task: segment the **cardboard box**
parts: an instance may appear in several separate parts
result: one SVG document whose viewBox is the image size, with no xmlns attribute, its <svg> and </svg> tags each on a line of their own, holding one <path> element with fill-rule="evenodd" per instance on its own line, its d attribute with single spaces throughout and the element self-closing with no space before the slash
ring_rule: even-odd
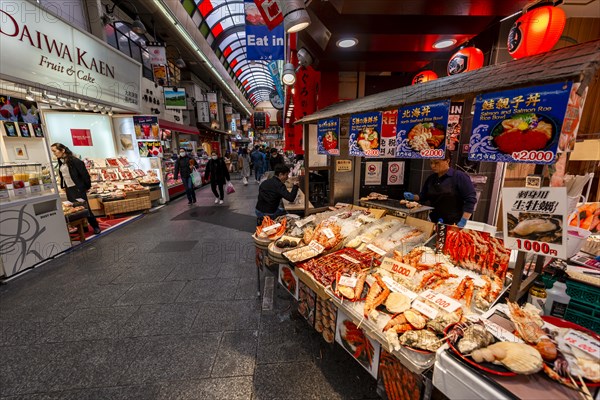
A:
<svg viewBox="0 0 600 400">
<path fill-rule="evenodd" d="M 409 216 L 410 217 L 406 217 L 405 223 L 408 225 L 412 226 L 421 230 L 426 233 L 427 237 L 431 237 L 435 230 L 435 224 L 429 221 Z"/>
<path fill-rule="evenodd" d="M 386 210 L 384 209 L 369 208 L 368 210 L 374 218 L 379 219 L 386 215 Z"/>
</svg>

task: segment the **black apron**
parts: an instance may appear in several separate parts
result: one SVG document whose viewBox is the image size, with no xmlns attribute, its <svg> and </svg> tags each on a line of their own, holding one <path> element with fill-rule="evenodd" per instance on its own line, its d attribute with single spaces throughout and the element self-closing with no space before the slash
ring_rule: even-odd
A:
<svg viewBox="0 0 600 400">
<path fill-rule="evenodd" d="M 430 218 L 432 222 L 436 223 L 442 218 L 444 224 L 452 225 L 458 223 L 462 217 L 463 213 L 464 202 L 459 193 L 455 185 L 448 184 L 444 185 L 438 176 L 431 183 L 428 188 L 427 197 L 431 206 L 435 209 L 431 211 Z M 448 180 L 452 177 L 445 176 L 443 180 Z"/>
</svg>

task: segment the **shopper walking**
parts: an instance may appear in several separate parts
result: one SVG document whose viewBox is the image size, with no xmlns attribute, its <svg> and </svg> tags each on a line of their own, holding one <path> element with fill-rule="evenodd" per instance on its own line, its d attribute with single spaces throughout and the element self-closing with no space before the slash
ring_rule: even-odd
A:
<svg viewBox="0 0 600 400">
<path fill-rule="evenodd" d="M 283 199 L 293 202 L 297 195 L 299 188 L 297 183 L 294 184 L 291 192 L 287 190 L 285 183 L 288 179 L 290 171 L 289 167 L 280 164 L 275 167 L 274 174 L 272 178 L 266 180 L 260 185 L 259 190 L 258 199 L 255 212 L 258 218 L 257 224 L 262 223 L 262 218 L 266 216 L 273 218 L 287 213 L 281 204 Z"/>
<path fill-rule="evenodd" d="M 269 162 L 270 162 L 270 166 L 272 171 L 274 171 L 276 166 L 282 164 L 280 165 L 285 165 L 285 161 L 283 157 L 278 151 L 275 147 L 271 149 L 271 154 Z"/>
<path fill-rule="evenodd" d="M 89 211 L 88 222 L 92 229 L 94 234 L 100 234 L 101 232 L 99 225 L 89 206 L 86 192 L 91 188 L 91 178 L 85 166 L 84 162 L 74 156 L 71 150 L 67 147 L 60 143 L 55 143 L 51 145 L 51 150 L 58 161 L 59 169 L 60 185 L 65 191 L 67 199 L 71 202 L 78 202 L 78 198 L 84 200 Z"/>
<path fill-rule="evenodd" d="M 259 150 L 259 146 L 257 145 L 251 155 L 251 159 L 253 166 L 255 175 L 255 179 L 258 184 L 260 182 L 260 178 L 263 172 L 264 165 L 266 160 L 264 154 Z"/>
<path fill-rule="evenodd" d="M 215 196 L 215 204 L 224 204 L 224 184 L 231 179 L 225 161 L 222 157 L 218 157 L 217 153 L 213 151 L 211 154 L 211 158 L 206 166 L 205 179 L 210 181 L 212 191 Z"/>
<path fill-rule="evenodd" d="M 180 149 L 178 158 L 175 162 L 174 175 L 174 179 L 176 180 L 180 175 L 185 189 L 186 195 L 188 199 L 188 206 L 197 202 L 196 197 L 193 180 L 192 179 L 192 172 L 195 170 L 196 166 L 195 160 L 187 155 L 186 149 Z"/>
<path fill-rule="evenodd" d="M 232 167 L 232 172 L 233 172 L 237 173 L 239 170 L 239 164 L 238 166 L 239 160 L 239 155 L 237 151 L 233 151 L 231 154 L 230 158 Z"/>
<path fill-rule="evenodd" d="M 245 186 L 247 186 L 250 175 L 250 157 L 248 153 L 248 149 L 246 148 L 242 148 L 241 153 L 238 159 L 239 166 L 241 171 L 242 177 L 243 182 Z"/>
</svg>

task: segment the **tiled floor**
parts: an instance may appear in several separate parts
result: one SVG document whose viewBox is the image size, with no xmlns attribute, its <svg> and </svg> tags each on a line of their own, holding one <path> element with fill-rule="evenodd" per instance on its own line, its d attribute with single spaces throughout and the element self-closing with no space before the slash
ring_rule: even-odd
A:
<svg viewBox="0 0 600 400">
<path fill-rule="evenodd" d="M 175 399 L 377 399 L 374 380 L 338 346 L 330 346 L 302 320 L 294 318 L 290 312 L 292 300 L 280 286 L 275 289 L 274 311 L 261 311 L 261 300 L 255 297 L 257 281 L 251 236 L 256 218 L 252 216 L 258 187 L 251 184 L 247 187 L 237 185 L 235 194 L 227 197 L 225 206 L 215 206 L 209 189 L 199 190 L 197 206 L 188 207 L 185 200 L 176 201 L 157 212 L 92 241 L 77 249 L 0 287 L 0 398 L 46 400 Z"/>
</svg>

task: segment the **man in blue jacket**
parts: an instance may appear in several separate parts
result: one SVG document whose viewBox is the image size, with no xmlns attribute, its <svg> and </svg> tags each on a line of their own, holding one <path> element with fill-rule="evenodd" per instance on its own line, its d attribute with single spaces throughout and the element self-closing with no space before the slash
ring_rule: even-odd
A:
<svg viewBox="0 0 600 400">
<path fill-rule="evenodd" d="M 253 166 L 255 175 L 255 179 L 258 184 L 262 175 L 266 160 L 264 155 L 259 149 L 258 145 L 254 147 L 254 151 L 250 155 Z"/>
</svg>

